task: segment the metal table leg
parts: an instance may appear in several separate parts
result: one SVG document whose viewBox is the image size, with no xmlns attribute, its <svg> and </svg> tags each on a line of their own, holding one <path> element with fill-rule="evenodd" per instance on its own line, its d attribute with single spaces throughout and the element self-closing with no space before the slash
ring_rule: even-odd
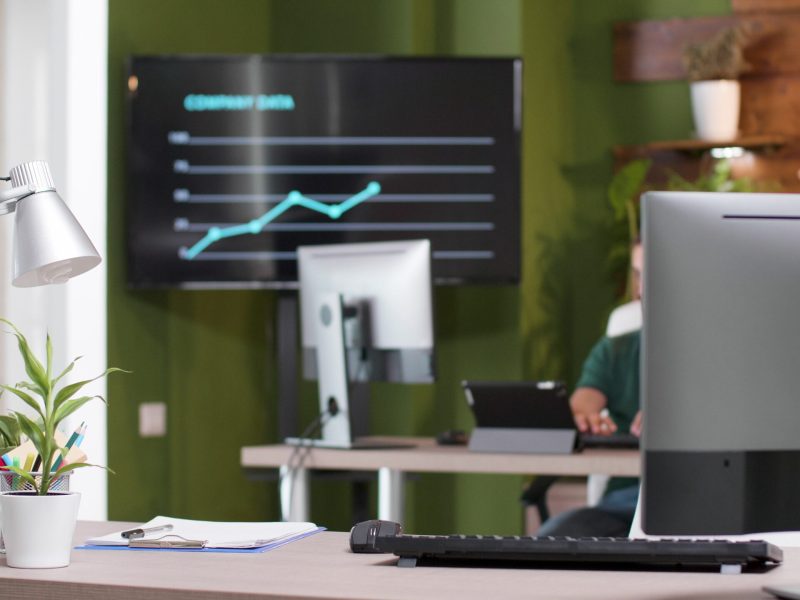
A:
<svg viewBox="0 0 800 600">
<path fill-rule="evenodd" d="M 383 467 L 378 469 L 378 518 L 382 520 L 394 521 L 402 524 L 404 518 L 405 480 L 403 471 Z"/>
<path fill-rule="evenodd" d="M 310 518 L 309 485 L 309 471 L 305 468 L 292 468 L 287 465 L 282 465 L 280 469 L 279 492 L 282 521 L 291 521 L 308 522 Z"/>
</svg>

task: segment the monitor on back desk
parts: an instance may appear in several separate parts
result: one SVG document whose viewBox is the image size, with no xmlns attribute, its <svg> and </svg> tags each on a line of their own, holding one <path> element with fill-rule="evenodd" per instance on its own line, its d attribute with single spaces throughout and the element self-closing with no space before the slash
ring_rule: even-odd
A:
<svg viewBox="0 0 800 600">
<path fill-rule="evenodd" d="M 644 415 L 642 525 L 647 534 L 719 535 L 800 529 L 800 434 L 800 195 L 679 192 L 649 192 L 643 196 L 644 284 L 643 290 L 642 395 Z"/>
<path fill-rule="evenodd" d="M 351 393 L 354 384 L 375 381 L 421 383 L 434 381 L 434 349 L 431 247 L 429 240 L 403 240 L 405 241 L 303 246 L 298 248 L 304 376 L 318 379 L 321 439 L 294 438 L 288 442 L 341 448 L 410 445 L 382 440 L 357 439 L 366 434 L 367 406 L 364 398 Z"/>
</svg>

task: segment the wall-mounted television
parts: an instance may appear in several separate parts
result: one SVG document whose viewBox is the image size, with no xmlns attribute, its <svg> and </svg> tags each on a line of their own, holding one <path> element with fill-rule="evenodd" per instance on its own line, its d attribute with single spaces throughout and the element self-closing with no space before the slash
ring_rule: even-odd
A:
<svg viewBox="0 0 800 600">
<path fill-rule="evenodd" d="M 248 288 L 297 286 L 296 247 L 304 245 L 430 239 L 435 283 L 515 283 L 520 277 L 520 156 L 522 65 L 517 58 L 421 58 L 257 55 L 227 56 L 133 56 L 128 63 L 127 218 L 128 283 L 133 287 Z"/>
</svg>

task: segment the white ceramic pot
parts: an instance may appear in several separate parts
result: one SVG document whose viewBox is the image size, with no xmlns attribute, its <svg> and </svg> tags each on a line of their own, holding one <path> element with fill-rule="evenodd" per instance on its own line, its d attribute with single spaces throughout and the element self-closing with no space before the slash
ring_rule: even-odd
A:
<svg viewBox="0 0 800 600">
<path fill-rule="evenodd" d="M 8 566 L 20 568 L 51 568 L 69 566 L 72 546 L 80 499 L 80 494 L 76 492 L 64 492 L 41 496 L 25 493 L 8 493 L 0 495 L 0 506 L 3 517 L 3 537 L 6 549 L 6 562 Z"/>
<path fill-rule="evenodd" d="M 740 104 L 740 85 L 738 80 L 712 80 L 691 82 L 690 89 L 692 108 L 696 134 L 699 139 L 711 141 L 732 141 L 738 136 Z"/>
</svg>

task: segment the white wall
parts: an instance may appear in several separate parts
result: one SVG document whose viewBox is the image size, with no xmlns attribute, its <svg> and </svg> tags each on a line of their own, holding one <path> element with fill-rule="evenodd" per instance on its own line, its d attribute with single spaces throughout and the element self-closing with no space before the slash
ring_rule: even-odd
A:
<svg viewBox="0 0 800 600">
<path fill-rule="evenodd" d="M 48 160 L 57 189 L 86 231 L 101 255 L 105 257 L 106 237 L 107 0 L 0 0 L 0 174 L 7 175 L 12 166 L 32 160 Z M 16 323 L 37 350 L 43 349 L 46 332 L 53 337 L 55 370 L 65 367 L 74 357 L 82 355 L 70 381 L 92 378 L 106 368 L 106 277 L 105 264 L 60 286 L 20 289 L 10 286 L 10 265 L 13 217 L 0 218 L 0 314 Z M 72 476 L 72 488 L 82 492 L 80 519 L 105 519 L 107 515 L 107 476 L 103 469 L 81 469 Z M 83 447 L 93 464 L 106 465 L 106 412 L 104 403 L 95 400 L 67 422 L 67 434 L 85 419 L 88 429 Z M 0 382 L 15 383 L 25 377 L 13 337 L 2 334 L 0 338 Z M 86 388 L 87 393 L 105 395 L 105 381 L 96 382 Z M 19 408 L 4 395 L 0 401 L 1 408 Z"/>
</svg>

